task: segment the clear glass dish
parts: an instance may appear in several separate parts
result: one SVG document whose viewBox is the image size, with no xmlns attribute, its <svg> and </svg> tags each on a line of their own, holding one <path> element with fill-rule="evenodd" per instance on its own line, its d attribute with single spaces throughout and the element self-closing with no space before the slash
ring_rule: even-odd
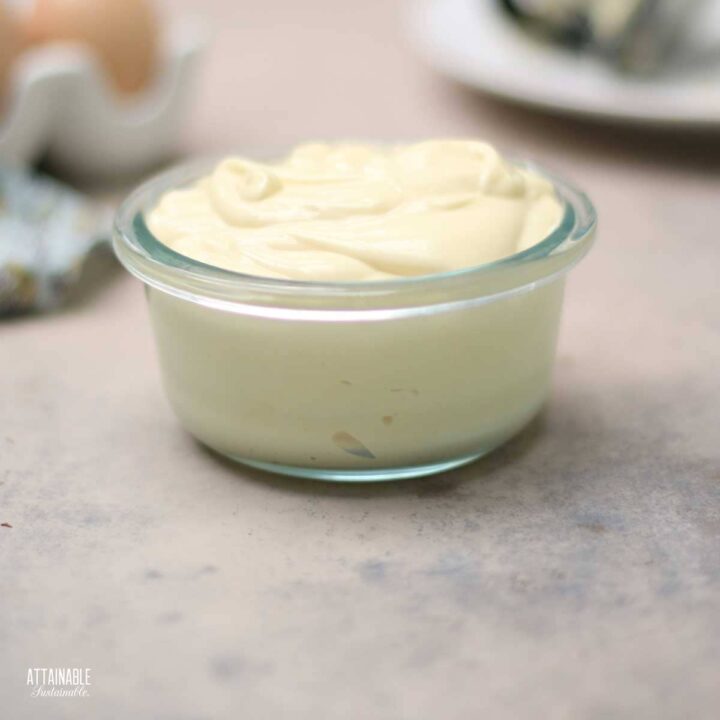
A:
<svg viewBox="0 0 720 720">
<path fill-rule="evenodd" d="M 143 217 L 166 191 L 194 182 L 212 169 L 212 161 L 175 168 L 145 183 L 126 200 L 115 217 L 114 248 L 125 268 L 144 282 L 167 395 L 182 425 L 206 446 L 241 463 L 284 474 L 335 481 L 382 481 L 437 473 L 476 460 L 512 437 L 538 413 L 549 392 L 566 273 L 584 256 L 592 243 L 597 214 L 587 197 L 567 183 L 530 164 L 521 163 L 551 180 L 564 207 L 563 221 L 551 235 L 529 249 L 495 262 L 441 274 L 372 282 L 315 282 L 282 280 L 250 276 L 204 264 L 170 250 L 150 233 Z"/>
</svg>

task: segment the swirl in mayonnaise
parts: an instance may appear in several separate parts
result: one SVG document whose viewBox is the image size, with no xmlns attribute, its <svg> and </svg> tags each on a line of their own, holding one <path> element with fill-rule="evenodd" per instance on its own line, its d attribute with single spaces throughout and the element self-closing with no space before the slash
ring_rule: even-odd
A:
<svg viewBox="0 0 720 720">
<path fill-rule="evenodd" d="M 484 264 L 516 253 L 543 241 L 561 221 L 562 207 L 550 182 L 529 170 L 521 169 L 504 160 L 492 146 L 478 141 L 438 140 L 404 146 L 388 147 L 353 144 L 308 144 L 297 147 L 284 161 L 264 164 L 233 156 L 219 163 L 212 173 L 192 186 L 167 192 L 146 219 L 149 229 L 161 242 L 182 254 L 208 264 L 252 275 L 310 281 L 369 281 L 439 273 Z"/>
</svg>

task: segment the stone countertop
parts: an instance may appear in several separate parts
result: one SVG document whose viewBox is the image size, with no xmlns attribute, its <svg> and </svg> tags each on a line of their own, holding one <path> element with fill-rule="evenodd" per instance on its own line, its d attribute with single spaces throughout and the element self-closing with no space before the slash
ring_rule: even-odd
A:
<svg viewBox="0 0 720 720">
<path fill-rule="evenodd" d="M 163 397 L 140 284 L 118 271 L 97 291 L 60 313 L 0 323 L 0 524 L 0 595 L 0 716 L 20 720 L 68 719 L 213 720 L 281 718 L 571 720 L 716 718 L 720 700 L 720 249 L 720 138 L 601 127 L 511 109 L 479 98 L 438 78 L 402 47 L 395 4 L 376 1 L 345 6 L 325 0 L 254 4 L 215 0 L 206 5 L 222 26 L 187 135 L 187 151 L 288 143 L 307 137 L 481 135 L 554 167 L 589 191 L 602 218 L 597 246 L 570 278 L 552 398 L 541 418 L 512 443 L 479 462 L 443 476 L 386 485 L 340 486 L 275 477 L 233 466 L 206 452 L 179 428 Z M 92 687 L 88 698 L 32 698 L 25 681 L 28 667 L 91 667 Z"/>
</svg>

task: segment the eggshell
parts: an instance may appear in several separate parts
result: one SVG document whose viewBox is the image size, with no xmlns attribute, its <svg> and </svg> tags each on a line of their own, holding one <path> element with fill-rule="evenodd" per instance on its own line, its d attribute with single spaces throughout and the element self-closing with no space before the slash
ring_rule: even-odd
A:
<svg viewBox="0 0 720 720">
<path fill-rule="evenodd" d="M 159 22 L 153 3 L 148 0 L 34 0 L 27 22 L 27 36 L 34 45 L 56 42 L 80 43 L 92 50 L 116 89 L 123 93 L 134 93 L 146 87 L 151 80 L 157 65 L 159 38 Z"/>
</svg>

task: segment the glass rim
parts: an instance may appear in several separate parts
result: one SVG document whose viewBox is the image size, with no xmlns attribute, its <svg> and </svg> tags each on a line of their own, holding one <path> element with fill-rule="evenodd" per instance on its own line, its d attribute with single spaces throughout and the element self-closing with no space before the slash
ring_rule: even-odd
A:
<svg viewBox="0 0 720 720">
<path fill-rule="evenodd" d="M 202 303 L 229 306 L 236 304 L 251 305 L 340 308 L 349 309 L 357 306 L 384 307 L 433 305 L 465 299 L 487 300 L 545 282 L 569 270 L 588 250 L 597 225 L 597 213 L 588 196 L 571 184 L 533 162 L 512 160 L 517 167 L 533 171 L 551 182 L 563 207 L 563 216 L 557 227 L 539 243 L 517 253 L 486 263 L 439 273 L 370 281 L 332 281 L 294 280 L 251 275 L 211 265 L 178 253 L 158 240 L 147 227 L 144 216 L 166 191 L 191 184 L 210 172 L 220 158 L 207 158 L 179 164 L 152 177 L 137 187 L 122 203 L 116 213 L 113 230 L 113 243 L 116 254 L 127 270 L 147 284 L 180 297 Z"/>
</svg>

